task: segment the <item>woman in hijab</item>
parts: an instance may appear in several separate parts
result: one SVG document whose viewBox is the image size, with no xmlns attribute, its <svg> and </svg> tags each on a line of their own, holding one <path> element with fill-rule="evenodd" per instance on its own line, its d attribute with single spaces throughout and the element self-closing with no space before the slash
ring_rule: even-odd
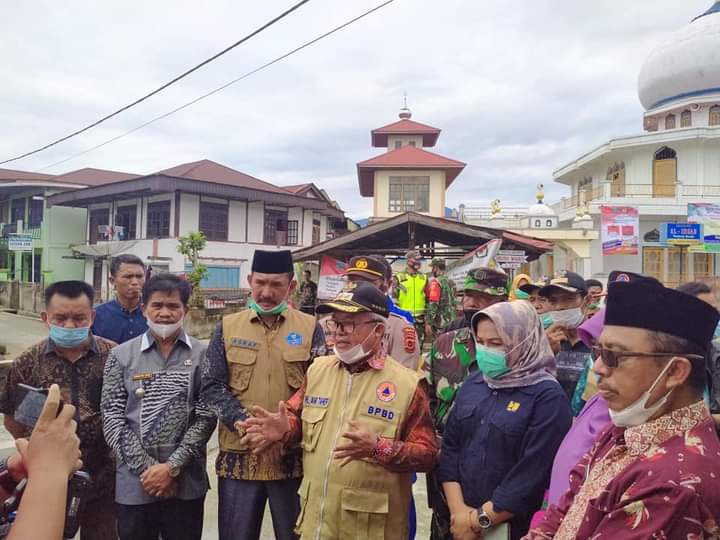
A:
<svg viewBox="0 0 720 540">
<path fill-rule="evenodd" d="M 475 338 L 478 370 L 465 381 L 459 392 L 445 429 L 438 475 L 447 498 L 452 518 L 452 539 L 476 538 L 503 523 L 510 523 L 511 539 L 517 540 L 527 533 L 531 517 L 540 507 L 549 479 L 553 458 L 573 419 L 567 398 L 554 376 L 555 360 L 535 309 L 527 302 L 508 302 L 493 305 L 477 313 L 471 322 Z"/>
</svg>

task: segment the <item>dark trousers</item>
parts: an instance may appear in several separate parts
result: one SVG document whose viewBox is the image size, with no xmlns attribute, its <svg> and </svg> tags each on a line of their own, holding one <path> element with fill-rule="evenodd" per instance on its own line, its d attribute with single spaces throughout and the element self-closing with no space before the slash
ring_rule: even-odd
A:
<svg viewBox="0 0 720 540">
<path fill-rule="evenodd" d="M 80 540 L 117 540 L 116 523 L 116 504 L 114 501 L 114 495 L 111 494 L 88 500 L 80 520 Z"/>
<path fill-rule="evenodd" d="M 294 527 L 300 510 L 298 492 L 301 479 L 270 481 L 254 481 L 219 478 L 218 490 L 219 494 L 219 540 L 259 540 L 266 502 L 269 501 L 274 531 L 276 540 L 295 540 Z"/>
<path fill-rule="evenodd" d="M 170 499 L 154 503 L 139 505 L 124 505 L 118 504 L 118 534 L 120 540 L 158 540 L 162 534 L 162 540 L 200 540 L 202 536 L 204 504 L 205 497 L 192 500 Z"/>
</svg>

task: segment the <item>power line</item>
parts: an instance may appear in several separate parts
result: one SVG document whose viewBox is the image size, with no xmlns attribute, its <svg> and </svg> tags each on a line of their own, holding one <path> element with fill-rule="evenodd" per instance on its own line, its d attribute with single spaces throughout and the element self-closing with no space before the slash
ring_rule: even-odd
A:
<svg viewBox="0 0 720 540">
<path fill-rule="evenodd" d="M 178 107 L 152 119 L 132 129 L 69 157 L 45 166 L 37 170 L 39 172 L 56 166 L 91 152 L 127 136 L 189 107 L 263 70 L 337 32 L 367 16 L 394 2 L 396 0 L 387 0 L 381 4 L 344 23 L 321 35 L 286 53 L 260 66 L 225 84 Z"/>
<path fill-rule="evenodd" d="M 149 93 L 127 105 L 76 131 L 36 149 L 23 154 L 0 162 L 0 165 L 19 160 L 43 151 L 91 129 L 150 98 L 225 54 L 259 34 L 299 8 L 311 0 L 301 0 L 301 1 L 236 42 L 214 55 L 193 67 Z"/>
</svg>

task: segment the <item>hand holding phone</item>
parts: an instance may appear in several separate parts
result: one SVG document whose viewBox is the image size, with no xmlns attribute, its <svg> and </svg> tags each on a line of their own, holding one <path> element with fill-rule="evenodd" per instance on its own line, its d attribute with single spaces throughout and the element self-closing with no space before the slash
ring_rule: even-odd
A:
<svg viewBox="0 0 720 540">
<path fill-rule="evenodd" d="M 43 411 L 49 393 L 48 389 L 37 388 L 21 383 L 18 386 L 20 391 L 26 393 L 20 401 L 13 416 L 15 420 L 30 429 L 34 428 Z M 64 405 L 63 401 L 59 396 L 59 387 L 58 389 L 58 401 L 55 416 L 58 416 Z"/>
</svg>

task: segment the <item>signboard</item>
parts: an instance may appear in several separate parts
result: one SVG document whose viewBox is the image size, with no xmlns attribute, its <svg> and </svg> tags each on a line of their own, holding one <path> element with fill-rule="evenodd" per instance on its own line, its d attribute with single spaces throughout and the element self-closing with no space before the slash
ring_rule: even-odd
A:
<svg viewBox="0 0 720 540">
<path fill-rule="evenodd" d="M 524 250 L 499 250 L 495 258 L 495 260 L 501 268 L 515 270 L 521 268 L 527 261 L 527 256 Z"/>
<path fill-rule="evenodd" d="M 701 224 L 685 223 L 664 223 L 661 236 L 661 240 L 670 245 L 695 245 L 703 243 L 703 232 Z"/>
<path fill-rule="evenodd" d="M 703 233 L 704 237 L 702 245 L 693 246 L 691 251 L 701 251 L 715 253 L 720 253 L 720 204 L 706 203 L 688 203 L 688 222 L 700 224 L 703 226 Z"/>
<path fill-rule="evenodd" d="M 330 300 L 335 298 L 344 288 L 346 281 L 343 274 L 346 267 L 346 263 L 328 256 L 322 256 L 320 263 L 320 275 L 318 285 L 317 298 L 323 300 Z"/>
<path fill-rule="evenodd" d="M 603 255 L 637 255 L 639 252 L 639 216 L 637 207 L 623 206 L 601 206 L 601 234 Z"/>
<path fill-rule="evenodd" d="M 11 251 L 32 251 L 33 247 L 32 246 L 33 240 L 31 235 L 15 234 L 8 234 L 8 249 Z"/>
<path fill-rule="evenodd" d="M 493 239 L 475 249 L 461 258 L 448 265 L 447 276 L 455 285 L 456 289 L 460 289 L 464 282 L 467 272 L 471 270 L 483 267 L 494 266 L 494 259 L 497 254 L 502 243 L 502 239 Z"/>
</svg>

